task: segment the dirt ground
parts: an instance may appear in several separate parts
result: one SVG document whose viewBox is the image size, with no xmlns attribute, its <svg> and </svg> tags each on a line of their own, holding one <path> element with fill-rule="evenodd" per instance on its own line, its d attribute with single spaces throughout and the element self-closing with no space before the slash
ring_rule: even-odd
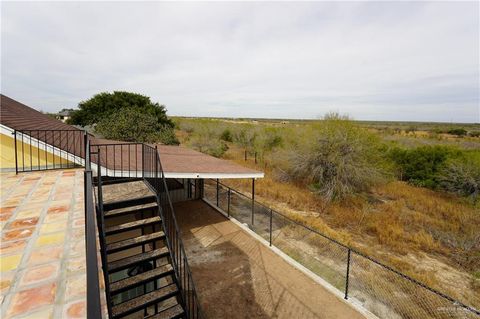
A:
<svg viewBox="0 0 480 319">
<path fill-rule="evenodd" d="M 289 264 L 246 232 L 210 207 L 202 201 L 176 203 L 175 208 L 179 225 L 183 233 L 183 238 L 199 297 L 207 318 L 364 318 L 361 314 L 300 271 Z"/>
</svg>

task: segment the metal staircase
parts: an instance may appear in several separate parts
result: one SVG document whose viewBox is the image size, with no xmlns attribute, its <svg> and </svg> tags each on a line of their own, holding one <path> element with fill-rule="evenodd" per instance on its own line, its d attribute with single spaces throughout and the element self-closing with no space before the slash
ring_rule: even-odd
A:
<svg viewBox="0 0 480 319">
<path fill-rule="evenodd" d="M 110 318 L 154 318 L 161 319 L 188 318 L 202 318 L 197 295 L 176 221 L 157 150 L 141 143 L 142 150 L 143 178 L 115 178 L 101 175 L 109 170 L 97 169 L 97 175 L 94 181 L 96 200 L 96 215 L 108 313 Z M 91 152 L 97 163 L 101 163 L 101 147 Z M 141 193 L 135 192 L 135 185 L 144 185 Z"/>
<path fill-rule="evenodd" d="M 168 247 L 156 195 L 153 195 L 117 201 L 103 202 L 104 192 L 109 191 L 103 187 L 100 175 L 98 179 L 97 191 L 99 195 L 98 212 L 99 224 L 102 231 L 101 248 L 104 262 L 104 271 L 108 276 L 107 300 L 111 318 L 123 318 L 133 314 L 137 317 L 170 318 L 181 318 L 186 316 L 182 304 L 183 303 L 171 259 L 171 253 Z M 125 187 L 128 191 L 128 181 L 124 181 Z"/>
</svg>

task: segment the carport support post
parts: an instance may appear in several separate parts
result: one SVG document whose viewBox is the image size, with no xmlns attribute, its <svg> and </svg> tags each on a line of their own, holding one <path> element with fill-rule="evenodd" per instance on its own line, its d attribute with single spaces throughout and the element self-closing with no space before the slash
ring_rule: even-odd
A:
<svg viewBox="0 0 480 319">
<path fill-rule="evenodd" d="M 199 186 L 196 186 L 195 191 L 196 197 L 198 196 L 198 199 L 200 199 L 204 198 L 204 179 L 198 179 L 200 180 L 195 180 L 199 182 L 195 184 Z M 198 189 L 198 195 L 197 193 L 197 187 Z"/>
<path fill-rule="evenodd" d="M 230 216 L 230 208 L 231 194 L 231 190 L 232 189 L 228 188 L 227 204 L 227 214 L 229 218 Z"/>
<path fill-rule="evenodd" d="M 216 206 L 219 207 L 219 180 L 217 177 L 216 182 Z"/>
<path fill-rule="evenodd" d="M 252 178 L 252 199 L 251 206 L 252 212 L 251 223 L 253 226 L 254 222 L 254 215 L 255 199 L 255 178 Z"/>
</svg>

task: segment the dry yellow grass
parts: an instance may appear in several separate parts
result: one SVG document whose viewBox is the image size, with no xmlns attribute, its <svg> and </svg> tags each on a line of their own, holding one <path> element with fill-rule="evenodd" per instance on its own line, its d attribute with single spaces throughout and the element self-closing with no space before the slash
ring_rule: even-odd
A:
<svg viewBox="0 0 480 319">
<path fill-rule="evenodd" d="M 242 150 L 230 149 L 226 156 L 237 163 L 264 171 L 266 177 L 256 181 L 255 193 L 258 200 L 336 239 L 384 262 L 422 282 L 478 307 L 480 306 L 480 285 L 471 273 L 479 269 L 478 258 L 479 251 L 478 234 L 480 226 L 480 210 L 463 199 L 450 195 L 409 185 L 403 182 L 395 181 L 373 189 L 371 193 L 338 203 L 326 204 L 323 200 L 314 194 L 306 186 L 279 182 L 270 167 L 263 164 L 255 164 L 252 159 L 244 162 Z M 227 184 L 249 194 L 251 190 L 251 180 L 228 180 Z"/>
<path fill-rule="evenodd" d="M 257 200 L 342 242 L 365 253 L 422 282 L 480 309 L 480 279 L 476 279 L 472 274 L 480 271 L 480 239 L 478 235 L 480 227 L 480 211 L 465 200 L 454 196 L 412 186 L 403 182 L 395 181 L 373 189 L 370 193 L 350 198 L 340 203 L 326 203 L 312 192 L 304 185 L 279 182 L 275 177 L 275 172 L 268 161 L 255 164 L 252 158 L 244 162 L 244 150 L 230 143 L 230 148 L 223 157 L 243 165 L 265 171 L 265 178 L 257 180 L 255 192 Z M 251 180 L 226 180 L 225 183 L 247 194 L 251 193 Z M 190 137 L 186 132 L 178 131 L 179 139 L 184 142 Z"/>
</svg>

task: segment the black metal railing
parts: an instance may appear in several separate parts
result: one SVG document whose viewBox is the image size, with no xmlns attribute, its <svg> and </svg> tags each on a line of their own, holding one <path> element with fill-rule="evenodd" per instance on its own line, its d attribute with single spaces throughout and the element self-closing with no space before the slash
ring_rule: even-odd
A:
<svg viewBox="0 0 480 319">
<path fill-rule="evenodd" d="M 85 151 L 84 138 L 85 132 L 77 129 L 64 129 L 62 130 L 14 130 L 12 133 L 14 141 L 15 169 L 16 173 L 21 172 L 40 171 L 44 170 L 74 168 L 84 166 Z"/>
<path fill-rule="evenodd" d="M 144 158 L 143 165 L 143 170 L 146 181 L 156 193 L 158 198 L 161 209 L 160 212 L 166 236 L 167 244 L 170 250 L 173 266 L 187 317 L 192 319 L 199 318 L 205 318 L 202 311 L 187 257 L 184 245 L 181 238 L 181 233 L 177 222 L 173 205 L 170 196 L 165 176 L 160 159 L 160 155 L 156 147 L 155 148 L 144 144 L 143 149 Z"/>
<path fill-rule="evenodd" d="M 362 302 L 364 307 L 381 318 L 399 317 L 406 318 L 479 318 L 480 314 L 478 310 L 420 282 L 378 261 L 371 257 L 273 209 L 230 187 L 216 180 L 210 180 L 205 186 L 204 197 L 210 205 L 217 207 L 228 216 L 248 225 L 250 229 L 262 237 L 271 246 L 275 246 L 308 269 L 328 282 L 342 292 L 345 299 L 352 297 Z"/>
<path fill-rule="evenodd" d="M 104 144 L 98 144 L 92 145 L 98 154 L 92 154 L 92 162 L 95 166 L 99 165 L 102 169 L 101 173 L 103 177 L 120 178 L 143 178 L 143 173 L 142 169 L 143 165 L 143 143 L 124 142 L 126 143 Z"/>
<path fill-rule="evenodd" d="M 85 218 L 86 255 L 87 287 L 87 318 L 102 318 L 101 302 L 100 295 L 100 288 L 98 262 L 97 256 L 98 256 L 97 236 L 95 215 L 95 209 L 93 185 L 93 174 L 90 165 L 90 157 L 88 136 L 85 134 L 84 138 L 85 152 L 84 190 Z"/>
</svg>

